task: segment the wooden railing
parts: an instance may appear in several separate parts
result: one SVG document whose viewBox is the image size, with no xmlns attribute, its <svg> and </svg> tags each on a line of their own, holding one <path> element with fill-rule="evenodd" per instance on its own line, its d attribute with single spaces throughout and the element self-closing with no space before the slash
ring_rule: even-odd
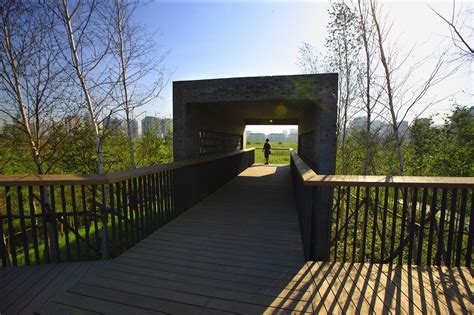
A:
<svg viewBox="0 0 474 315">
<path fill-rule="evenodd" d="M 0 176 L 0 250 L 1 266 L 38 264 L 54 262 L 105 259 L 118 255 L 144 238 L 223 185 L 249 166 L 254 163 L 254 149 L 248 149 L 201 160 L 180 162 L 143 168 L 105 175 L 52 175 Z"/>
<path fill-rule="evenodd" d="M 310 260 L 391 263 L 425 265 L 471 266 L 474 235 L 474 177 L 468 177 L 357 176 L 335 175 L 317 175 L 296 153 L 291 152 L 291 163 L 294 188 L 306 258 Z"/>
</svg>

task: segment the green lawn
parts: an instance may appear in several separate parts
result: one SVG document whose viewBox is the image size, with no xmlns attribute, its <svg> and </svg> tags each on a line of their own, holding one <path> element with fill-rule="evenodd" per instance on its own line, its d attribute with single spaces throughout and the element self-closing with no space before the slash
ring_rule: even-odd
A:
<svg viewBox="0 0 474 315">
<path fill-rule="evenodd" d="M 290 159 L 289 150 L 281 150 L 284 149 L 290 149 L 297 150 L 297 143 L 291 142 L 270 142 L 271 147 L 272 147 L 270 156 L 269 161 L 270 164 L 290 164 Z M 255 156 L 255 163 L 264 163 L 265 161 L 264 155 L 262 149 L 265 142 L 253 142 L 247 141 L 247 147 L 256 147 Z"/>
</svg>

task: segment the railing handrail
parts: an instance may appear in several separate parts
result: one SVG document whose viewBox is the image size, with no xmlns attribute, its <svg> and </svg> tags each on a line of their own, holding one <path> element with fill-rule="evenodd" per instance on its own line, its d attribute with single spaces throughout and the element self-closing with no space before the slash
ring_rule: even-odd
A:
<svg viewBox="0 0 474 315">
<path fill-rule="evenodd" d="M 133 169 L 107 174 L 59 174 L 37 175 L 0 175 L 0 187 L 5 186 L 27 186 L 32 185 L 36 186 L 49 185 L 56 185 L 60 184 L 67 185 L 99 185 L 110 184 L 122 181 L 136 177 L 148 175 L 164 171 L 169 171 L 198 164 L 212 161 L 251 151 L 256 148 L 248 148 L 242 150 L 221 154 L 206 158 L 182 161 Z"/>
<path fill-rule="evenodd" d="M 281 147 L 276 148 L 272 147 L 271 150 L 284 150 L 291 151 L 294 149 L 290 148 L 279 148 Z M 259 149 L 263 149 L 263 147 L 257 147 L 254 149 L 258 150 Z"/>
<path fill-rule="evenodd" d="M 368 176 L 362 175 L 323 175 L 317 174 L 293 151 L 291 154 L 301 178 L 305 186 L 360 186 L 383 187 L 424 187 L 463 188 L 474 188 L 474 177 L 445 177 L 423 176 L 380 176 L 372 175 Z"/>
</svg>

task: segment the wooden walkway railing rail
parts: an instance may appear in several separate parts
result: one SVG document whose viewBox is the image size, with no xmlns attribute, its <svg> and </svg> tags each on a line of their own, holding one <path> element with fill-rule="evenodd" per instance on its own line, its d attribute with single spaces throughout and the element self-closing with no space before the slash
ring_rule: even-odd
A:
<svg viewBox="0 0 474 315">
<path fill-rule="evenodd" d="M 466 266 L 471 267 L 473 259 L 474 223 L 474 177 L 357 176 L 347 175 L 318 175 L 295 153 L 291 151 L 291 164 L 294 188 L 306 258 L 312 260 L 354 262 L 390 263 L 424 265 Z"/>
<path fill-rule="evenodd" d="M 178 162 L 103 175 L 50 175 L 0 176 L 0 258 L 2 267 L 55 262 L 88 260 L 114 257 L 132 246 L 217 189 L 254 163 L 254 149 L 248 149 L 199 160 Z"/>
</svg>

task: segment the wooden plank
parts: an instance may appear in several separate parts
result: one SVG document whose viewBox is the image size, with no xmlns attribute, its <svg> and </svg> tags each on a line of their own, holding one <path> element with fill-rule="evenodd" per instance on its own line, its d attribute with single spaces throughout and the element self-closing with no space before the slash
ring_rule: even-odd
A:
<svg viewBox="0 0 474 315">
<path fill-rule="evenodd" d="M 194 266 L 182 266 L 172 263 L 161 262 L 159 263 L 151 261 L 130 258 L 122 256 L 115 259 L 114 263 L 150 269 L 151 270 L 160 270 L 190 275 L 194 275 L 214 279 L 259 285 L 277 288 L 284 287 L 288 284 L 288 279 L 278 279 L 242 274 L 230 273 L 219 270 L 215 268 L 207 269 L 194 268 Z"/>
<path fill-rule="evenodd" d="M 377 293 L 370 284 L 370 277 L 367 277 L 367 274 L 372 272 L 371 265 L 369 264 L 351 264 L 343 263 L 344 272 L 348 273 L 351 280 L 351 290 L 350 294 L 351 298 L 356 305 L 358 312 L 367 313 L 375 312 L 377 314 L 389 312 L 389 309 L 384 304 L 382 299 L 377 294 Z M 368 269 L 364 267 L 368 265 Z"/>
<path fill-rule="evenodd" d="M 269 275 L 274 273 L 278 274 L 291 272 L 294 270 L 298 270 L 304 266 L 304 261 L 302 261 L 298 264 L 294 264 L 290 266 L 284 266 L 255 261 L 239 260 L 202 255 L 195 255 L 187 256 L 187 254 L 170 251 L 156 251 L 134 247 L 127 252 L 141 255 L 142 258 L 151 259 L 151 260 L 156 259 L 161 260 L 162 258 L 169 259 L 180 259 L 199 264 L 204 263 L 228 267 L 245 268 L 251 270 L 261 270 L 264 272 L 268 272 Z"/>
<path fill-rule="evenodd" d="M 307 262 L 307 267 L 312 276 L 313 282 L 314 287 L 312 288 L 313 294 L 313 308 L 315 313 L 329 313 L 342 314 L 343 312 L 340 302 L 336 297 L 332 289 L 330 281 L 330 273 L 333 267 L 336 263 L 333 262 L 329 263 L 324 263 L 309 261 L 311 262 Z"/>
<path fill-rule="evenodd" d="M 199 282 L 192 282 L 188 281 L 184 283 L 177 281 L 171 281 L 163 279 L 158 279 L 147 276 L 133 274 L 109 270 L 100 269 L 90 273 L 83 279 L 82 283 L 89 283 L 91 276 L 95 281 L 101 278 L 106 279 L 109 283 L 116 284 L 131 284 L 161 289 L 168 291 L 177 292 L 177 294 L 184 293 L 239 302 L 248 303 L 266 306 L 271 304 L 280 308 L 290 310 L 300 311 L 305 311 L 305 303 L 299 303 L 303 302 L 312 303 L 308 300 L 303 298 L 301 292 L 291 292 L 292 285 L 290 284 L 288 289 L 282 294 L 275 296 L 271 296 L 260 294 L 243 292 L 239 290 L 237 286 L 223 290 L 214 286 L 204 285 Z"/>
<path fill-rule="evenodd" d="M 238 250 L 238 255 L 235 249 L 227 247 L 222 247 L 208 246 L 204 244 L 197 244 L 182 242 L 174 242 L 170 240 L 161 238 L 151 241 L 146 239 L 136 245 L 141 247 L 159 250 L 163 249 L 170 250 L 174 250 L 182 252 L 192 252 L 194 251 L 199 252 L 203 255 L 209 254 L 226 255 L 233 255 L 242 259 L 259 259 L 272 260 L 275 264 L 288 265 L 290 266 L 296 263 L 300 263 L 303 259 L 300 253 L 296 255 L 280 255 L 279 251 L 269 252 L 261 252 L 256 248 L 243 248 Z"/>
<path fill-rule="evenodd" d="M 278 287 L 260 284 L 249 283 L 241 281 L 237 281 L 224 277 L 223 279 L 206 277 L 205 275 L 198 275 L 186 273 L 184 271 L 178 272 L 170 272 L 166 267 L 162 270 L 145 268 L 143 267 L 119 264 L 112 262 L 101 267 L 100 270 L 109 270 L 154 278 L 158 281 L 161 279 L 183 283 L 199 284 L 222 289 L 230 289 L 248 293 L 265 295 L 275 297 L 281 294 L 296 294 L 300 295 L 306 301 L 311 295 L 308 289 L 311 283 L 299 282 L 293 285 L 289 283 L 283 283 Z"/>
<path fill-rule="evenodd" d="M 40 266 L 42 267 L 31 268 L 30 273 L 24 273 L 22 277 L 16 279 L 9 284 L 7 288 L 11 286 L 15 287 L 8 292 L 8 293 L 4 295 L 5 301 L 1 303 L 2 311 L 5 311 L 19 299 L 21 299 L 24 293 L 28 291 L 32 287 L 39 283 L 45 278 L 47 279 L 49 273 L 57 274 L 58 269 L 56 270 L 54 269 L 54 265 L 50 265 Z M 24 268 L 30 268 L 29 266 Z M 29 275 L 26 278 L 25 275 Z"/>
<path fill-rule="evenodd" d="M 439 303 L 440 299 L 432 299 L 428 293 L 428 289 L 424 283 L 423 287 L 426 289 L 420 293 L 419 288 L 419 282 L 415 282 L 414 274 L 412 274 L 410 279 L 407 279 L 401 266 L 393 266 L 391 269 L 390 265 L 378 265 L 379 269 L 386 274 L 397 287 L 397 289 L 400 293 L 396 301 L 403 303 L 405 309 L 408 309 L 409 313 L 418 312 L 422 312 L 425 308 L 429 310 L 434 308 L 437 312 L 446 310 L 442 303 Z M 432 285 L 432 282 L 426 284 Z M 434 289 L 432 286 L 430 289 Z"/>
<path fill-rule="evenodd" d="M 102 300 L 116 303 L 115 307 L 119 312 L 122 307 L 130 306 L 133 307 L 139 307 L 143 309 L 176 314 L 184 313 L 201 314 L 218 314 L 227 313 L 214 307 L 207 306 L 209 299 L 206 297 L 163 290 L 151 287 L 141 286 L 130 283 L 115 282 L 111 283 L 96 278 L 87 283 L 83 281 L 69 290 L 72 293 L 81 294 L 81 296 L 98 297 Z"/>
<path fill-rule="evenodd" d="M 300 258 L 295 258 L 294 260 L 284 259 L 278 259 L 279 257 L 275 255 L 275 257 L 261 256 L 253 256 L 251 251 L 245 252 L 237 252 L 229 250 L 213 250 L 212 248 L 206 249 L 208 248 L 190 247 L 175 246 L 168 244 L 159 244 L 141 242 L 134 247 L 145 250 L 148 250 L 152 253 L 160 252 L 164 251 L 195 256 L 213 257 L 221 259 L 231 259 L 235 261 L 245 261 L 273 265 L 283 267 L 294 267 L 295 265 L 304 263 L 304 260 Z"/>
<path fill-rule="evenodd" d="M 119 314 L 117 313 L 126 314 L 126 313 L 133 314 L 166 314 L 164 313 L 144 308 L 131 306 L 126 303 L 130 300 L 123 300 L 123 303 L 118 303 L 114 300 L 111 301 L 94 297 L 87 294 L 87 292 L 80 292 L 79 294 L 74 292 L 64 292 L 54 298 L 40 309 L 39 313 L 43 313 L 43 310 L 55 310 L 54 304 L 62 305 L 61 309 L 67 308 L 78 309 L 80 313 L 85 312 L 89 313 L 110 314 Z M 54 312 L 50 314 L 61 314 L 61 312 L 59 313 Z"/>
<path fill-rule="evenodd" d="M 38 292 L 33 292 L 35 293 L 32 299 L 26 303 L 22 303 L 22 305 L 18 305 L 18 310 L 21 306 L 21 314 L 31 314 L 37 311 L 53 297 L 58 294 L 64 292 L 69 288 L 76 284 L 91 267 L 98 263 L 88 262 L 77 262 L 67 264 L 65 269 L 48 284 Z"/>
<path fill-rule="evenodd" d="M 211 271 L 212 270 L 228 273 L 242 275 L 272 279 L 291 280 L 293 276 L 292 270 L 288 269 L 280 271 L 271 271 L 265 270 L 265 266 L 263 265 L 258 269 L 254 267 L 253 268 L 241 266 L 214 264 L 210 262 L 202 262 L 194 260 L 165 256 L 157 256 L 151 257 L 148 255 L 145 259 L 143 254 L 130 251 L 126 251 L 122 256 L 138 260 L 141 260 L 149 262 L 173 264 L 179 266 L 187 267 Z"/>
</svg>

